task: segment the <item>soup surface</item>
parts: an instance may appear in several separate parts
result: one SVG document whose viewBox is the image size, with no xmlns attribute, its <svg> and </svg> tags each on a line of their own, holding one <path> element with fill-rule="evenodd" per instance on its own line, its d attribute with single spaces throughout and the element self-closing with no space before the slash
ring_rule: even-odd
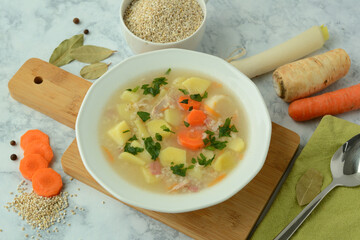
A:
<svg viewBox="0 0 360 240">
<path fill-rule="evenodd" d="M 247 120 L 241 105 L 233 95 L 231 91 L 210 77 L 194 72 L 178 69 L 169 69 L 163 72 L 151 73 L 134 80 L 128 88 L 117 91 L 108 102 L 100 121 L 99 132 L 100 141 L 105 157 L 119 174 L 130 182 L 144 189 L 161 193 L 177 193 L 196 192 L 214 185 L 224 179 L 243 157 L 247 139 Z"/>
</svg>

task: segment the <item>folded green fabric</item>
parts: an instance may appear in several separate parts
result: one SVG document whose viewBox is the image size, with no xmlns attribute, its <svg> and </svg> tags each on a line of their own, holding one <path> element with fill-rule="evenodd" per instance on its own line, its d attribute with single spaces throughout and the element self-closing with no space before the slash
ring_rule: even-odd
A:
<svg viewBox="0 0 360 240">
<path fill-rule="evenodd" d="M 284 183 L 269 211 L 254 233 L 251 239 L 272 239 L 278 235 L 301 211 L 306 206 L 300 207 L 296 200 L 295 187 L 298 180 L 309 168 L 314 168 L 320 171 L 324 177 L 322 190 L 331 183 L 332 177 L 330 167 L 330 161 L 333 155 L 342 144 L 360 132 L 360 126 L 342 119 L 331 116 L 324 116 L 314 133 L 295 162 L 293 167 L 288 177 Z M 360 188 L 335 187 L 320 203 L 300 227 L 291 239 L 360 239 Z"/>
</svg>

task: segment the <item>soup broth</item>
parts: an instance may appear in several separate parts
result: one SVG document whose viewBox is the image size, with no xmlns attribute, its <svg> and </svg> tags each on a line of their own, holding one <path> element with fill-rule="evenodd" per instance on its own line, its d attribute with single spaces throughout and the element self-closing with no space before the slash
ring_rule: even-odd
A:
<svg viewBox="0 0 360 240">
<path fill-rule="evenodd" d="M 151 73 L 133 80 L 133 83 L 126 88 L 118 90 L 109 100 L 101 118 L 99 128 L 99 136 L 104 155 L 104 161 L 109 161 L 118 174 L 133 184 L 146 190 L 162 193 L 183 193 L 200 191 L 206 187 L 210 187 L 224 179 L 243 157 L 247 140 L 247 121 L 241 103 L 237 101 L 230 90 L 210 77 L 200 73 L 179 69 L 169 69 L 168 71 Z"/>
</svg>

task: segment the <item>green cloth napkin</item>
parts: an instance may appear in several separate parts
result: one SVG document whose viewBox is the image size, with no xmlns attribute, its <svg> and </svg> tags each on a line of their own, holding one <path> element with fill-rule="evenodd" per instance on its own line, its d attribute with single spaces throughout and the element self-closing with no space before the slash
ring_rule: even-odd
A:
<svg viewBox="0 0 360 240">
<path fill-rule="evenodd" d="M 272 239 L 278 235 L 301 211 L 306 206 L 300 207 L 296 200 L 295 187 L 298 180 L 309 168 L 314 168 L 320 171 L 324 175 L 322 190 L 331 183 L 332 179 L 330 167 L 330 161 L 333 155 L 342 144 L 360 132 L 360 126 L 342 119 L 331 116 L 324 116 L 314 133 L 295 162 L 293 167 L 288 177 L 284 183 L 269 211 L 254 233 L 251 239 Z M 339 186 L 332 190 L 319 204 L 290 239 L 360 239 L 360 187 L 351 188 Z"/>
</svg>

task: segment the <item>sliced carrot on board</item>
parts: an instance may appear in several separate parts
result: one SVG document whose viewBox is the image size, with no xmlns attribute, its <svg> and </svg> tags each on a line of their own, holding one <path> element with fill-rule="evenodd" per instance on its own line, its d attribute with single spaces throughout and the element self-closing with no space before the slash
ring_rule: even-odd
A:
<svg viewBox="0 0 360 240">
<path fill-rule="evenodd" d="M 220 175 L 207 185 L 209 186 L 209 187 L 214 185 L 218 183 L 226 177 L 226 176 L 225 172 L 224 174 Z"/>
<path fill-rule="evenodd" d="M 204 112 L 200 110 L 194 109 L 188 114 L 187 118 L 187 122 L 192 126 L 199 126 L 204 125 L 204 122 L 207 117 L 205 113 Z"/>
<path fill-rule="evenodd" d="M 114 162 L 114 158 L 109 149 L 104 146 L 102 146 L 102 148 L 106 155 L 108 159 L 109 160 L 111 161 L 109 162 Z"/>
<path fill-rule="evenodd" d="M 201 104 L 202 103 L 191 99 L 189 95 L 188 97 L 187 95 L 185 96 L 180 96 L 178 101 L 181 107 L 185 110 L 189 110 L 190 107 L 192 107 L 192 109 L 200 109 Z"/>
<path fill-rule="evenodd" d="M 53 152 L 51 146 L 47 143 L 45 143 L 41 141 L 34 141 L 30 143 L 29 143 L 24 150 L 24 156 L 26 156 L 30 154 L 38 154 L 42 155 L 49 163 L 52 160 L 53 156 Z"/>
<path fill-rule="evenodd" d="M 177 136 L 179 144 L 189 149 L 196 150 L 200 149 L 200 148 L 204 147 L 204 143 L 202 138 L 203 136 L 203 131 L 196 130 L 192 129 L 185 129 L 181 131 L 180 131 Z"/>
<path fill-rule="evenodd" d="M 59 173 L 50 168 L 43 168 L 38 170 L 33 174 L 32 181 L 33 190 L 40 196 L 46 197 L 50 197 L 55 196 L 59 194 L 61 190 L 63 185 L 61 177 Z"/>
<path fill-rule="evenodd" d="M 33 174 L 39 169 L 43 168 L 47 168 L 49 163 L 42 155 L 38 154 L 29 154 L 23 158 L 20 162 L 19 169 L 23 177 L 29 180 L 32 180 Z"/>
<path fill-rule="evenodd" d="M 37 129 L 32 129 L 34 130 L 29 130 L 22 135 L 20 139 L 20 145 L 23 150 L 25 150 L 26 146 L 30 143 L 34 141 L 39 141 L 50 144 L 49 143 L 49 139 L 48 135 L 41 131 Z"/>
</svg>

